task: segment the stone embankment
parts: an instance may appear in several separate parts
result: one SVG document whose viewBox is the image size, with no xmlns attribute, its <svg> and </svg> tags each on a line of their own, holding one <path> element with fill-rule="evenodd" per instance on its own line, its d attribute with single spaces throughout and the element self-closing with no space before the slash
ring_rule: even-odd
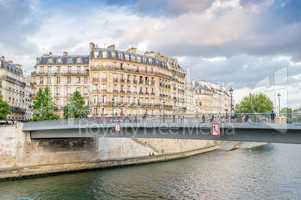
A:
<svg viewBox="0 0 301 200">
<path fill-rule="evenodd" d="M 188 140 L 164 139 L 141 139 L 119 138 L 79 138 L 57 139 L 49 139 L 31 140 L 30 134 L 26 134 L 20 129 L 21 123 L 15 126 L 0 127 L 0 179 L 15 178 L 44 174 L 76 171 L 127 165 L 139 164 L 163 161 L 182 158 L 215 150 L 217 149 L 216 142 L 212 141 Z"/>
</svg>

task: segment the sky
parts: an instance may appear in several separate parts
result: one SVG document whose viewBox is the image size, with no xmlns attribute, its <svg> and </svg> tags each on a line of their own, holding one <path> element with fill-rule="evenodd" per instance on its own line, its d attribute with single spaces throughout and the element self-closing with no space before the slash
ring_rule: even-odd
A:
<svg viewBox="0 0 301 200">
<path fill-rule="evenodd" d="M 94 42 L 101 46 L 115 44 L 120 49 L 125 49 L 136 46 L 141 53 L 148 50 L 158 51 L 165 55 L 177 58 L 179 62 L 187 71 L 189 80 L 207 80 L 234 88 L 235 101 L 239 102 L 241 98 L 250 93 L 265 92 L 277 105 L 278 101 L 277 94 L 281 94 L 280 106 L 301 107 L 301 0 L 295 0 L 101 0 L 70 0 L 66 1 L 56 0 L 0 0 L 0 54 L 13 61 L 22 64 L 27 74 L 32 71 L 37 56 L 50 52 L 57 54 L 67 51 L 71 54 L 88 54 L 89 42 Z"/>
</svg>

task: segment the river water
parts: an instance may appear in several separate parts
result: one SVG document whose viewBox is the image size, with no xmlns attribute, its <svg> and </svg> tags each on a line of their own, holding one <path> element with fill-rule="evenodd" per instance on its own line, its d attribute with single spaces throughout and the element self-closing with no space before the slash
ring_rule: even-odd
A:
<svg viewBox="0 0 301 200">
<path fill-rule="evenodd" d="M 20 199 L 25 200 L 76 200 L 129 199 L 180 199 L 195 199 L 199 200 L 206 199 L 269 199 L 273 200 L 278 199 L 294 199 L 298 200 L 301 199 L 301 145 L 283 145 L 277 144 L 258 147 L 251 150 L 243 149 L 228 152 L 218 151 L 175 161 L 128 167 L 109 169 L 69 174 L 7 182 L 0 182 L 0 200 L 7 200 Z"/>
</svg>

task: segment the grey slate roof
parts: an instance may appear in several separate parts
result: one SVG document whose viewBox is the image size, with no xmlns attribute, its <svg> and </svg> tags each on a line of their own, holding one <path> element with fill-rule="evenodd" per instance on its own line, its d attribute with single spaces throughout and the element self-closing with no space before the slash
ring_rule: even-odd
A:
<svg viewBox="0 0 301 200">
<path fill-rule="evenodd" d="M 38 57 L 37 60 L 37 64 L 40 65 L 48 65 L 73 64 L 89 64 L 89 56 L 85 55 L 77 55 L 59 56 L 45 55 L 47 56 Z"/>
<path fill-rule="evenodd" d="M 0 68 L 4 69 L 18 75 L 23 75 L 23 73 L 22 69 L 18 68 L 17 65 L 17 64 L 6 62 L 8 61 L 2 60 L 0 62 Z"/>
</svg>

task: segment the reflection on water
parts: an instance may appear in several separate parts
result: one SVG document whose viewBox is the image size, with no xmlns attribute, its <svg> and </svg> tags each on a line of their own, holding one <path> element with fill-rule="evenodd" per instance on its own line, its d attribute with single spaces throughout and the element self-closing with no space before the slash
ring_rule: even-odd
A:
<svg viewBox="0 0 301 200">
<path fill-rule="evenodd" d="M 64 200 L 101 199 L 274 199 L 301 199 L 301 145 L 267 145 L 249 150 L 239 150 L 228 152 L 218 151 L 189 158 L 175 161 L 145 165 L 94 171 L 23 180 L 11 182 L 4 182 L 0 183 L 0 199 L 11 200 L 11 199 L 42 200 L 49 200 L 60 199 Z"/>
</svg>

